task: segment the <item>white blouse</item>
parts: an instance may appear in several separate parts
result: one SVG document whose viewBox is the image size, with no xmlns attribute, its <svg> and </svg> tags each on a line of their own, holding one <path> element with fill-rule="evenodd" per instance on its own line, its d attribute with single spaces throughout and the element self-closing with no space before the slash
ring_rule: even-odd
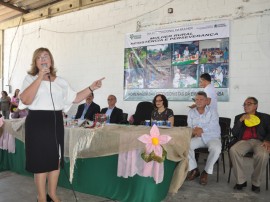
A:
<svg viewBox="0 0 270 202">
<path fill-rule="evenodd" d="M 50 89 L 50 81 L 42 81 L 35 97 L 33 101 L 30 105 L 24 105 L 21 101 L 19 104 L 19 109 L 23 109 L 27 108 L 31 110 L 54 110 L 54 106 L 56 111 L 57 110 L 64 110 L 62 111 L 66 112 L 69 110 L 72 105 L 74 100 L 75 100 L 77 94 L 78 93 L 71 89 L 69 85 L 64 79 L 60 77 L 56 77 L 54 81 L 51 82 L 51 92 Z M 24 80 L 22 85 L 21 92 L 23 92 L 33 81 L 37 79 L 37 75 L 35 76 L 27 75 Z M 52 103 L 51 93 L 53 98 L 53 102 Z"/>
</svg>

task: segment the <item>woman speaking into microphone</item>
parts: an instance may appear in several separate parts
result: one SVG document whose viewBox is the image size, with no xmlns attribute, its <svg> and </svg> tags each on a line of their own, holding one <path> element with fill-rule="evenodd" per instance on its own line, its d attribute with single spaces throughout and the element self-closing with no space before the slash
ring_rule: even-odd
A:
<svg viewBox="0 0 270 202">
<path fill-rule="evenodd" d="M 64 144 L 64 128 L 62 112 L 63 111 L 67 112 L 73 103 L 77 103 L 83 100 L 91 93 L 95 90 L 101 87 L 103 78 L 95 81 L 89 86 L 79 92 L 76 92 L 72 90 L 67 82 L 63 78 L 56 76 L 56 70 L 54 66 L 54 60 L 50 51 L 46 48 L 39 48 L 33 53 L 31 68 L 24 80 L 21 90 L 19 109 L 29 108 L 29 112 L 25 122 L 25 139 L 26 161 L 26 170 L 30 172 L 34 173 L 34 178 L 38 193 L 38 202 L 43 202 L 50 201 L 59 202 L 56 191 L 60 169 L 60 165 L 63 166 Z M 46 181 L 48 181 L 48 193 L 46 196 Z"/>
</svg>

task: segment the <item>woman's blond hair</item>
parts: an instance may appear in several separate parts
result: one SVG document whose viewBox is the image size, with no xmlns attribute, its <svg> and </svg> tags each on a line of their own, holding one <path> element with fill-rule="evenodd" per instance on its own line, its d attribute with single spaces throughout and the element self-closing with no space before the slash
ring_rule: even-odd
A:
<svg viewBox="0 0 270 202">
<path fill-rule="evenodd" d="M 52 76 L 56 76 L 56 68 L 54 66 L 54 60 L 52 55 L 50 51 L 49 50 L 49 49 L 41 47 L 41 48 L 36 49 L 34 53 L 33 54 L 31 68 L 27 73 L 33 76 L 37 75 L 39 71 L 39 70 L 36 65 L 36 61 L 37 59 L 41 54 L 41 53 L 45 51 L 46 52 L 49 54 L 51 61 L 50 73 Z"/>
</svg>

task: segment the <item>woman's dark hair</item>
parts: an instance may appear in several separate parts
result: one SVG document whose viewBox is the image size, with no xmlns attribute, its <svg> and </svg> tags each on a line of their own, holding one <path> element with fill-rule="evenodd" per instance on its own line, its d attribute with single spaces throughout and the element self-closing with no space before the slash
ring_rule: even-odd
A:
<svg viewBox="0 0 270 202">
<path fill-rule="evenodd" d="M 168 106 L 168 101 L 166 97 L 162 94 L 157 94 L 154 98 L 152 102 L 153 102 L 154 107 L 156 108 L 156 98 L 159 96 L 162 98 L 164 107 L 167 108 Z"/>
<path fill-rule="evenodd" d="M 6 91 L 2 91 L 3 94 L 4 92 L 5 96 L 9 96 L 8 95 Z"/>
<path fill-rule="evenodd" d="M 16 89 L 14 93 L 13 98 L 17 97 L 16 96 L 16 92 L 21 90 L 17 89 Z"/>
</svg>

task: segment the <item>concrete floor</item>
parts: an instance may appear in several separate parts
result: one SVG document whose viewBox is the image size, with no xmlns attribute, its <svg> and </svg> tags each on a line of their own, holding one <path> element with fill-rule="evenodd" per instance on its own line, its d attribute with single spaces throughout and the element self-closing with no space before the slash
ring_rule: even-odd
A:
<svg viewBox="0 0 270 202">
<path fill-rule="evenodd" d="M 218 183 L 216 181 L 216 172 L 208 178 L 208 184 L 205 186 L 200 185 L 198 179 L 191 181 L 185 181 L 183 185 L 176 195 L 172 196 L 167 196 L 164 202 L 178 202 L 183 201 L 188 202 L 192 202 L 196 201 L 205 202 L 233 201 L 258 202 L 270 201 L 270 190 L 266 191 L 265 188 L 265 171 L 262 179 L 261 192 L 257 194 L 251 191 L 250 177 L 248 181 L 248 187 L 242 191 L 236 191 L 232 189 L 235 183 L 234 175 L 232 175 L 230 184 L 227 183 L 228 173 L 229 169 L 227 159 L 226 160 L 226 173 L 223 175 L 221 163 L 220 165 L 220 179 Z M 0 202 L 32 202 L 36 201 L 36 190 L 34 185 L 33 178 L 20 175 L 7 171 L 3 172 L 0 172 Z M 79 202 L 113 202 L 113 200 L 96 196 L 89 195 L 76 192 L 77 197 Z M 63 202 L 75 202 L 73 194 L 71 190 L 66 189 L 59 187 L 58 190 L 58 194 Z M 251 176 L 252 168 L 252 159 L 246 158 L 246 168 L 247 175 Z M 204 158 L 202 155 L 199 162 L 199 168 L 203 169 L 204 162 Z"/>
</svg>

